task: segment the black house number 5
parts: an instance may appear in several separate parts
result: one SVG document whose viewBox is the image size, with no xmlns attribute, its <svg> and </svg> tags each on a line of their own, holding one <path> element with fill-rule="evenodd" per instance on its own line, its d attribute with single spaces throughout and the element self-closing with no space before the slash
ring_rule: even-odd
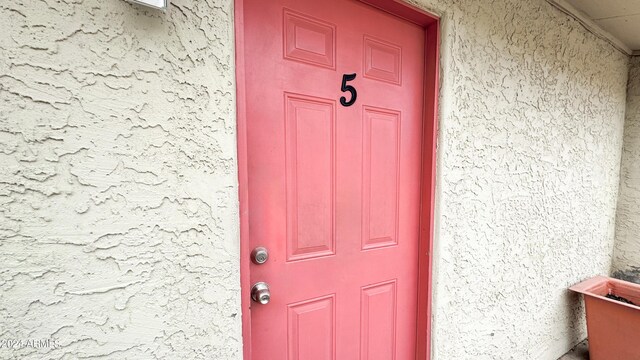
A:
<svg viewBox="0 0 640 360">
<path fill-rule="evenodd" d="M 345 96 L 340 97 L 340 102 L 343 106 L 348 107 L 352 105 L 356 102 L 357 97 L 357 93 L 356 89 L 352 86 L 347 84 L 347 82 L 352 81 L 356 78 L 356 73 L 351 74 L 344 74 L 342 79 L 341 92 L 351 92 L 351 98 L 348 102 Z"/>
</svg>

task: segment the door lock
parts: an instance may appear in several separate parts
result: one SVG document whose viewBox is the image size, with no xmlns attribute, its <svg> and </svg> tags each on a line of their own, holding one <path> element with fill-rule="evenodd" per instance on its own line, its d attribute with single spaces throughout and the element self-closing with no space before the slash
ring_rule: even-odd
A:
<svg viewBox="0 0 640 360">
<path fill-rule="evenodd" d="M 251 296 L 252 300 L 261 304 L 264 305 L 268 304 L 270 300 L 270 292 L 268 284 L 264 282 L 259 282 L 254 284 L 251 290 Z"/>
<path fill-rule="evenodd" d="M 259 265 L 264 264 L 268 259 L 268 252 L 266 248 L 262 247 L 256 247 L 251 253 L 251 260 L 254 264 Z"/>
</svg>

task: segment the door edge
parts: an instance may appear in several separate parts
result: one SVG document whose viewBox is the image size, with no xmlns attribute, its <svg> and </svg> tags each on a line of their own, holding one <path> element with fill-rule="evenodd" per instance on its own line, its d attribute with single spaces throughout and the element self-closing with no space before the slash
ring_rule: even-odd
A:
<svg viewBox="0 0 640 360">
<path fill-rule="evenodd" d="M 250 267 L 249 224 L 248 167 L 248 151 L 246 109 L 246 79 L 244 50 L 245 46 L 244 35 L 244 0 L 234 0 L 235 66 L 236 94 L 236 115 L 238 178 L 239 210 L 240 264 L 240 279 L 242 342 L 243 360 L 251 360 L 251 332 L 250 309 L 251 305 L 250 292 Z"/>
</svg>

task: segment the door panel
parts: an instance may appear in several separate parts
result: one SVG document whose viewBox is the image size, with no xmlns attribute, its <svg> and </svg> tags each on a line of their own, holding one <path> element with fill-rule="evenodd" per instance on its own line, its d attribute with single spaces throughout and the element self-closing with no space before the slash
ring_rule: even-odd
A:
<svg viewBox="0 0 640 360">
<path fill-rule="evenodd" d="M 334 230 L 335 208 L 334 204 L 335 196 L 335 101 L 285 93 L 286 114 L 285 119 L 286 152 L 285 156 L 287 200 L 287 261 L 315 258 L 335 254 L 335 234 Z"/>
<path fill-rule="evenodd" d="M 335 359 L 335 321 L 334 302 L 335 296 L 329 296 L 310 300 L 288 306 L 288 359 L 295 360 L 314 360 Z"/>
<path fill-rule="evenodd" d="M 397 245 L 398 195 L 400 128 L 401 112 L 384 109 L 376 109 L 368 106 L 363 109 L 363 158 L 363 224 L 363 244 L 362 249 L 370 249 Z"/>
<path fill-rule="evenodd" d="M 361 342 L 361 359 L 374 360 L 374 359 L 387 360 L 395 360 L 396 334 L 397 316 L 396 299 L 396 281 L 394 281 L 371 285 L 362 289 L 361 308 L 361 330 L 360 334 Z"/>
<path fill-rule="evenodd" d="M 422 120 L 424 64 L 424 29 L 354 0 L 246 0 L 244 4 L 245 42 L 249 233 L 250 248 L 265 246 L 269 252 L 269 260 L 263 265 L 250 264 L 250 283 L 268 282 L 271 293 L 270 304 L 251 304 L 251 353 L 254 360 L 294 360 L 411 359 L 415 358 Z M 340 91 L 344 74 L 358 74 L 349 84 L 357 89 L 357 100 L 352 106 L 341 106 L 340 97 L 352 98 L 350 93 Z"/>
<path fill-rule="evenodd" d="M 307 16 L 295 13 L 289 9 L 285 9 L 284 14 L 284 40 L 285 58 L 323 67 L 335 69 L 335 25 Z"/>
</svg>

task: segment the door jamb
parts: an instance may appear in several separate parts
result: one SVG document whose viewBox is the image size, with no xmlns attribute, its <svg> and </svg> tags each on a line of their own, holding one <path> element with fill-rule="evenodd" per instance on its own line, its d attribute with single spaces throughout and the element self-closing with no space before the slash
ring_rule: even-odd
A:
<svg viewBox="0 0 640 360">
<path fill-rule="evenodd" d="M 425 31 L 425 67 L 423 117 L 421 188 L 420 213 L 418 290 L 416 360 L 431 360 L 431 326 L 433 278 L 432 278 L 434 231 L 436 152 L 438 116 L 440 21 L 439 17 L 398 0 L 358 0 L 362 2 L 421 26 Z M 240 265 L 243 360 L 251 360 L 250 281 L 249 273 L 250 269 L 249 225 L 247 135 L 246 106 L 246 84 L 244 50 L 245 45 L 244 32 L 244 0 L 234 0 L 235 55 L 236 75 L 236 103 L 240 230 Z"/>
</svg>

